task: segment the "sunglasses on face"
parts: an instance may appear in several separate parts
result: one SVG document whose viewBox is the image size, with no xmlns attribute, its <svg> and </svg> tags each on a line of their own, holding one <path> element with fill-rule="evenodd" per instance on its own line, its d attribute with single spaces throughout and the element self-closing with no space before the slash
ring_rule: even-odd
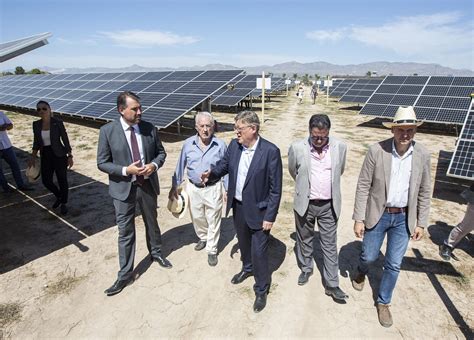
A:
<svg viewBox="0 0 474 340">
<path fill-rule="evenodd" d="M 327 136 L 313 136 L 309 137 L 314 141 L 318 141 L 319 140 L 324 141 L 328 140 L 329 137 Z"/>
<path fill-rule="evenodd" d="M 46 107 L 39 107 L 36 109 L 38 112 L 42 111 L 46 111 L 49 109 Z"/>
</svg>

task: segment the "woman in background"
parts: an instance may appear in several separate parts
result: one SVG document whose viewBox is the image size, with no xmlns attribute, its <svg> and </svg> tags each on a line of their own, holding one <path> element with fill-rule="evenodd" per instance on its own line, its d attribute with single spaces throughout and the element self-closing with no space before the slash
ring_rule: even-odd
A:
<svg viewBox="0 0 474 340">
<path fill-rule="evenodd" d="M 67 172 L 67 168 L 73 167 L 73 160 L 72 151 L 66 130 L 62 121 L 56 118 L 51 115 L 51 107 L 46 101 L 40 100 L 37 104 L 37 111 L 41 119 L 33 122 L 33 129 L 34 137 L 32 155 L 31 159 L 29 163 L 31 166 L 35 163 L 38 151 L 40 151 L 41 159 L 41 171 L 42 181 L 45 187 L 55 195 L 56 199 L 52 207 L 54 209 L 60 206 L 60 210 L 61 214 L 67 214 L 68 189 Z M 53 182 L 53 174 L 56 173 L 57 180 L 59 187 Z"/>
</svg>

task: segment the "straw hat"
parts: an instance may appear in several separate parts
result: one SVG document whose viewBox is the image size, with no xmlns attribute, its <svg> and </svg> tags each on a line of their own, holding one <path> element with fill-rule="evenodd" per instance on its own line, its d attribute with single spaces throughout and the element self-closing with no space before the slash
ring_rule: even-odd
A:
<svg viewBox="0 0 474 340">
<path fill-rule="evenodd" d="M 413 107 L 412 106 L 404 107 L 400 106 L 397 111 L 393 119 L 393 122 L 386 122 L 382 123 L 385 127 L 390 128 L 398 126 L 420 126 L 423 122 L 417 120 L 415 112 Z"/>
<path fill-rule="evenodd" d="M 29 167 L 27 167 L 26 172 L 26 176 L 27 178 L 29 183 L 34 183 L 39 179 L 41 174 L 40 167 L 40 162 L 36 161 L 33 166 Z"/>
<path fill-rule="evenodd" d="M 179 188 L 178 189 L 178 198 L 173 198 L 169 199 L 167 207 L 174 217 L 181 219 L 186 213 L 187 212 L 189 199 L 187 194 L 185 190 L 181 187 Z"/>
</svg>

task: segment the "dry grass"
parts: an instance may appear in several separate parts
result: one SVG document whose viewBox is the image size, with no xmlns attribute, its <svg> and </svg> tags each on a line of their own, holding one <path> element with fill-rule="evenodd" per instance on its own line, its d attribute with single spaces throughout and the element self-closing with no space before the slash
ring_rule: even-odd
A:
<svg viewBox="0 0 474 340">
<path fill-rule="evenodd" d="M 16 302 L 12 302 L 10 303 L 6 303 L 0 304 L 0 328 L 2 328 L 10 324 L 19 320 L 20 320 L 21 316 L 22 307 L 20 303 Z"/>
<path fill-rule="evenodd" d="M 64 270 L 66 271 L 60 273 L 57 277 L 57 281 L 49 283 L 44 287 L 46 294 L 51 296 L 56 295 L 69 293 L 71 291 L 83 280 L 87 277 L 85 276 L 76 276 L 75 272 L 71 275 L 69 273 L 69 269 Z"/>
</svg>

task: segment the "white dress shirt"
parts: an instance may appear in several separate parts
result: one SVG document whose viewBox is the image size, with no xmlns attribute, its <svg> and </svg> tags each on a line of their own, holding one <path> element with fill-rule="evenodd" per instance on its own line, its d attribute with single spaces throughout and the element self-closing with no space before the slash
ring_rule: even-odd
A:
<svg viewBox="0 0 474 340">
<path fill-rule="evenodd" d="M 8 148 L 12 147 L 12 145 L 6 130 L 2 131 L 0 131 L 0 150 L 8 149 Z M 3 125 L 7 125 L 12 124 L 11 120 L 3 113 L 5 112 L 0 111 L 0 126 Z"/>
<path fill-rule="evenodd" d="M 43 143 L 43 146 L 51 146 L 50 130 L 41 130 L 41 135 Z"/>
<path fill-rule="evenodd" d="M 136 124 L 132 126 L 134 130 L 136 137 L 140 155 L 140 159 L 143 165 L 145 164 L 145 160 L 143 151 L 142 140 L 138 124 Z M 120 117 L 120 121 L 123 129 L 124 129 L 125 136 L 130 150 L 131 155 L 133 155 L 132 151 L 131 142 L 131 131 L 129 130 L 130 126 L 126 123 L 122 117 Z M 126 171 L 127 167 L 127 166 L 122 167 L 122 172 L 123 176 L 128 176 Z M 132 181 L 136 181 L 136 176 L 132 174 Z"/>
<path fill-rule="evenodd" d="M 410 145 L 409 149 L 401 157 L 397 152 L 393 141 L 392 148 L 392 159 L 390 181 L 389 190 L 387 200 L 387 207 L 398 207 L 400 208 L 408 206 L 409 185 L 412 168 L 412 163 L 413 145 Z"/>
<path fill-rule="evenodd" d="M 242 145 L 243 149 L 239 163 L 236 184 L 236 189 L 234 198 L 239 201 L 242 201 L 242 193 L 247 174 L 256 149 L 260 139 L 259 136 L 254 144 L 251 148 L 247 148 Z"/>
</svg>

